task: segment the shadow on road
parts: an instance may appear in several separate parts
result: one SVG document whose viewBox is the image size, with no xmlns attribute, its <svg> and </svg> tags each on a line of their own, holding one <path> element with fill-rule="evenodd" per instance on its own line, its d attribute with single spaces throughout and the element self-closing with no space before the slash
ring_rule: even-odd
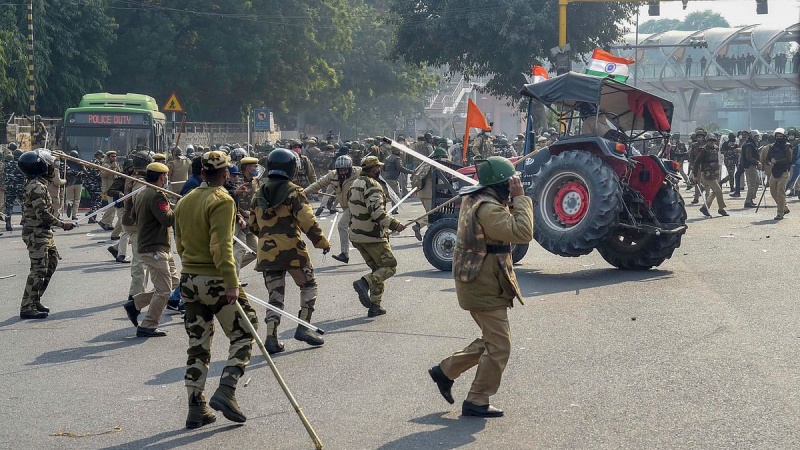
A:
<svg viewBox="0 0 800 450">
<path fill-rule="evenodd" d="M 114 308 L 117 305 L 113 304 L 105 304 L 82 309 L 59 311 L 51 312 L 46 320 L 42 321 L 29 321 L 21 320 L 17 315 L 0 322 L 0 328 L 22 323 L 39 324 L 51 322 L 55 320 L 72 319 L 89 316 L 99 312 Z M 50 309 L 56 310 L 59 306 L 56 306 Z"/>
<path fill-rule="evenodd" d="M 78 347 L 55 350 L 43 353 L 26 365 L 52 364 L 93 360 L 100 359 L 111 355 L 100 355 L 100 353 L 116 350 L 146 342 L 146 340 L 141 338 L 120 336 L 119 340 L 110 342 L 102 345 L 85 345 Z M 119 335 L 125 334 L 130 335 L 130 330 L 116 330 Z"/>
<path fill-rule="evenodd" d="M 525 298 L 535 297 L 558 293 L 585 290 L 619 283 L 650 281 L 673 277 L 672 272 L 665 270 L 628 271 L 611 268 L 590 269 L 560 274 L 552 274 L 529 272 L 517 269 L 516 274 L 522 293 Z"/>
<path fill-rule="evenodd" d="M 157 386 L 166 385 L 180 382 L 183 383 L 186 369 L 187 368 L 183 365 L 168 370 L 159 374 L 154 375 L 153 378 L 145 382 L 144 385 Z M 253 345 L 254 351 L 252 355 L 251 363 L 247 367 L 242 379 L 242 383 L 249 378 L 248 374 L 251 371 L 267 365 L 256 345 Z M 211 363 L 209 368 L 208 375 L 210 378 L 219 377 L 228 361 L 218 360 Z M 207 388 L 213 387 L 214 382 L 207 382 Z M 260 357 L 258 362 L 252 362 L 256 357 Z"/>
<path fill-rule="evenodd" d="M 455 419 L 443 417 L 447 412 L 431 414 L 414 419 L 409 422 L 425 425 L 434 425 L 442 427 L 435 430 L 418 432 L 387 443 L 377 449 L 382 450 L 440 449 L 456 449 L 475 442 L 474 434 L 483 430 L 486 424 L 486 419 L 467 417 L 462 417 Z"/>
<path fill-rule="evenodd" d="M 165 432 L 115 446 L 103 447 L 102 450 L 153 449 L 171 449 L 186 446 L 190 446 L 218 433 L 230 431 L 243 425 L 227 425 L 219 427 L 203 429 L 205 431 L 200 431 L 184 429 L 179 429 Z"/>
<path fill-rule="evenodd" d="M 418 278 L 424 278 L 447 279 L 452 280 L 453 278 L 452 272 L 446 271 L 442 271 L 432 268 L 431 269 L 407 272 L 395 274 L 395 278 L 406 277 L 408 276 Z"/>
</svg>

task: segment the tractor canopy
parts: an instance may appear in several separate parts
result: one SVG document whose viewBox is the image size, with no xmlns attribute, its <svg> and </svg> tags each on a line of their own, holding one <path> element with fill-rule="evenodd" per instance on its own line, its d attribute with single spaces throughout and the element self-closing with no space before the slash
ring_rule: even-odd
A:
<svg viewBox="0 0 800 450">
<path fill-rule="evenodd" d="M 553 110 L 554 103 L 560 111 L 569 110 L 579 113 L 583 121 L 590 118 L 611 119 L 615 128 L 623 132 L 637 130 L 666 133 L 670 131 L 674 107 L 670 101 L 623 83 L 607 78 L 573 72 L 569 72 L 538 83 L 524 85 L 518 94 L 537 100 Z"/>
</svg>

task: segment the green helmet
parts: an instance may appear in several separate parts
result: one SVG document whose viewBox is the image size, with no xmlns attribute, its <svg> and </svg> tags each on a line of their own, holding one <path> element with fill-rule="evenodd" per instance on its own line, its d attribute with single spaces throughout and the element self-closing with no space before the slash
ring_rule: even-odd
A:
<svg viewBox="0 0 800 450">
<path fill-rule="evenodd" d="M 505 182 L 511 178 L 517 173 L 513 164 L 506 158 L 499 156 L 492 156 L 484 160 L 476 160 L 479 185 L 485 186 L 489 186 Z"/>
<path fill-rule="evenodd" d="M 705 136 L 707 134 L 704 128 L 700 127 L 696 128 L 694 135 L 701 135 Z"/>
<path fill-rule="evenodd" d="M 787 136 L 792 135 L 797 135 L 797 131 L 796 127 L 789 127 L 787 130 Z"/>
<path fill-rule="evenodd" d="M 448 155 L 447 151 L 441 147 L 437 147 L 433 152 L 430 157 L 435 159 L 441 157 L 447 157 Z"/>
</svg>

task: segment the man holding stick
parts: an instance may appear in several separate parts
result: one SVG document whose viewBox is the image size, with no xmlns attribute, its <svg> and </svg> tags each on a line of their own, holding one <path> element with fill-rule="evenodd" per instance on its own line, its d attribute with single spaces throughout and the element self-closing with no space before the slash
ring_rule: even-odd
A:
<svg viewBox="0 0 800 450">
<path fill-rule="evenodd" d="M 223 371 L 219 386 L 209 403 L 213 409 L 221 411 L 228 420 L 240 423 L 247 419 L 239 408 L 235 395 L 237 384 L 250 360 L 254 338 L 239 321 L 248 319 L 255 327 L 257 323 L 256 315 L 240 286 L 233 254 L 232 238 L 236 214 L 236 204 L 224 187 L 228 177 L 229 157 L 220 151 L 211 151 L 202 155 L 203 175 L 208 185 L 196 188 L 178 203 L 174 213 L 177 250 L 182 260 L 180 288 L 185 304 L 185 327 L 189 340 L 187 367 L 185 381 L 188 393 L 189 410 L 186 422 L 186 428 L 196 428 L 215 422 L 216 418 L 206 405 L 204 390 L 209 366 L 215 316 L 230 342 L 228 361 Z M 244 319 L 237 312 L 236 301 L 240 304 L 248 317 Z"/>
</svg>

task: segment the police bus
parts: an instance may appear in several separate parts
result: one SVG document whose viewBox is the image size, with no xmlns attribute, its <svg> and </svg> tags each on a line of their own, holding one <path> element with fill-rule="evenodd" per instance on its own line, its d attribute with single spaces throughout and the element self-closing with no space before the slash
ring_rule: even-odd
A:
<svg viewBox="0 0 800 450">
<path fill-rule="evenodd" d="M 165 115 L 159 111 L 155 99 L 146 95 L 129 93 L 125 94 L 94 93 L 84 95 L 78 107 L 67 109 L 64 118 L 64 128 L 61 149 L 67 153 L 73 150 L 78 151 L 82 159 L 91 160 L 98 149 L 104 152 L 114 150 L 123 156 L 140 148 L 163 154 L 167 146 L 165 128 Z"/>
</svg>

